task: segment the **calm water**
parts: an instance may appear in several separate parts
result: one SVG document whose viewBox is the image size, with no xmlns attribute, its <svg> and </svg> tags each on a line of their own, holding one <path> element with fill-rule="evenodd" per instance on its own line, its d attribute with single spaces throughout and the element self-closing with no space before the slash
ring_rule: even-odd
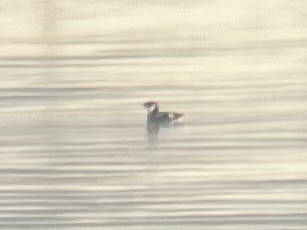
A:
<svg viewBox="0 0 307 230">
<path fill-rule="evenodd" d="M 203 1 L 199 0 L 183 1 L 128 1 L 71 1 L 17 1 L 2 0 L 0 18 L 0 115 L 0 229 L 138 229 L 281 230 L 307 230 L 307 177 L 306 136 L 307 32 L 307 1 L 243 1 Z M 145 127 L 146 114 L 141 105 L 148 100 L 160 101 L 161 110 L 186 113 L 184 125 L 160 130 L 158 147 L 148 146 Z"/>
</svg>

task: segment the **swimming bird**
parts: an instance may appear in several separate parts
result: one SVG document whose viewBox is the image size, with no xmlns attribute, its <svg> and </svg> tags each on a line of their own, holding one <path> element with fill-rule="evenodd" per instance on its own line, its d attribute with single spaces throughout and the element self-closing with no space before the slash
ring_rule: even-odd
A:
<svg viewBox="0 0 307 230">
<path fill-rule="evenodd" d="M 179 119 L 183 117 L 183 114 L 182 113 L 172 112 L 160 112 L 159 110 L 159 106 L 157 102 L 150 101 L 145 103 L 144 102 L 144 106 L 147 110 L 147 126 L 149 126 L 151 124 L 166 125 L 166 126 L 171 124 L 177 121 L 179 121 Z"/>
<path fill-rule="evenodd" d="M 159 110 L 159 106 L 157 102 L 150 101 L 143 104 L 143 105 L 147 110 L 147 139 L 150 146 L 150 148 L 156 148 L 158 147 L 159 139 L 159 131 L 161 127 L 167 127 L 169 126 L 180 119 L 183 115 L 184 114 L 173 112 L 160 112 Z"/>
</svg>

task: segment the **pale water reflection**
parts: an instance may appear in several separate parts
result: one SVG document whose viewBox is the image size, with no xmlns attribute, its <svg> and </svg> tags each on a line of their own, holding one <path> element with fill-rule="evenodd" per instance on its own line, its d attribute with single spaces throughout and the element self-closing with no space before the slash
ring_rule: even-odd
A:
<svg viewBox="0 0 307 230">
<path fill-rule="evenodd" d="M 124 1 L 120 0 L 62 1 L 2 0 L 0 19 L 0 88 L 0 137 L 0 229 L 141 229 L 278 230 L 285 229 L 305 230 L 307 225 L 306 91 L 307 75 L 307 1 L 277 1 L 203 1 L 199 0 L 181 1 Z M 146 113 L 140 105 L 147 100 L 158 100 L 163 110 L 184 112 L 186 121 L 183 125 L 160 129 L 152 149 L 148 144 L 146 125 Z"/>
</svg>

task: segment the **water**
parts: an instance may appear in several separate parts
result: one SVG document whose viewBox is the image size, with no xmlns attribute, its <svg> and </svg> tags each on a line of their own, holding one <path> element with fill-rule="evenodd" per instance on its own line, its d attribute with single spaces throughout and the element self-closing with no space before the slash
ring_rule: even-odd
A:
<svg viewBox="0 0 307 230">
<path fill-rule="evenodd" d="M 99 1 L 2 1 L 0 57 L 0 108 L 1 114 L 0 177 L 0 229 L 209 229 L 215 230 L 248 229 L 275 230 L 288 229 L 302 230 L 307 228 L 306 92 L 307 75 L 306 28 L 307 5 L 304 1 L 183 1 Z M 185 112 L 185 124 L 160 131 L 158 145 L 153 148 L 148 144 L 146 134 L 146 114 L 141 104 L 148 100 L 160 101 L 161 111 Z"/>
</svg>

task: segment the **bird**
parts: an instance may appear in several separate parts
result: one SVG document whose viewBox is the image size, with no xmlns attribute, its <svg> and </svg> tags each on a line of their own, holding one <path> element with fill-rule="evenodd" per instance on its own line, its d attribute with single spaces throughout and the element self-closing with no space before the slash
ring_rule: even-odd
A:
<svg viewBox="0 0 307 230">
<path fill-rule="evenodd" d="M 183 116 L 183 114 L 182 113 L 172 112 L 160 112 L 159 109 L 159 105 L 158 103 L 153 101 L 149 101 L 149 102 L 144 103 L 144 106 L 147 110 L 147 126 L 151 124 L 156 124 L 166 126 L 173 124 L 175 122 L 180 120 Z"/>
<path fill-rule="evenodd" d="M 158 147 L 159 139 L 159 131 L 161 127 L 169 127 L 173 124 L 178 121 L 183 117 L 183 113 L 171 112 L 160 112 L 159 110 L 159 106 L 158 102 L 150 101 L 143 104 L 147 111 L 147 138 L 150 148 L 156 149 Z"/>
</svg>

